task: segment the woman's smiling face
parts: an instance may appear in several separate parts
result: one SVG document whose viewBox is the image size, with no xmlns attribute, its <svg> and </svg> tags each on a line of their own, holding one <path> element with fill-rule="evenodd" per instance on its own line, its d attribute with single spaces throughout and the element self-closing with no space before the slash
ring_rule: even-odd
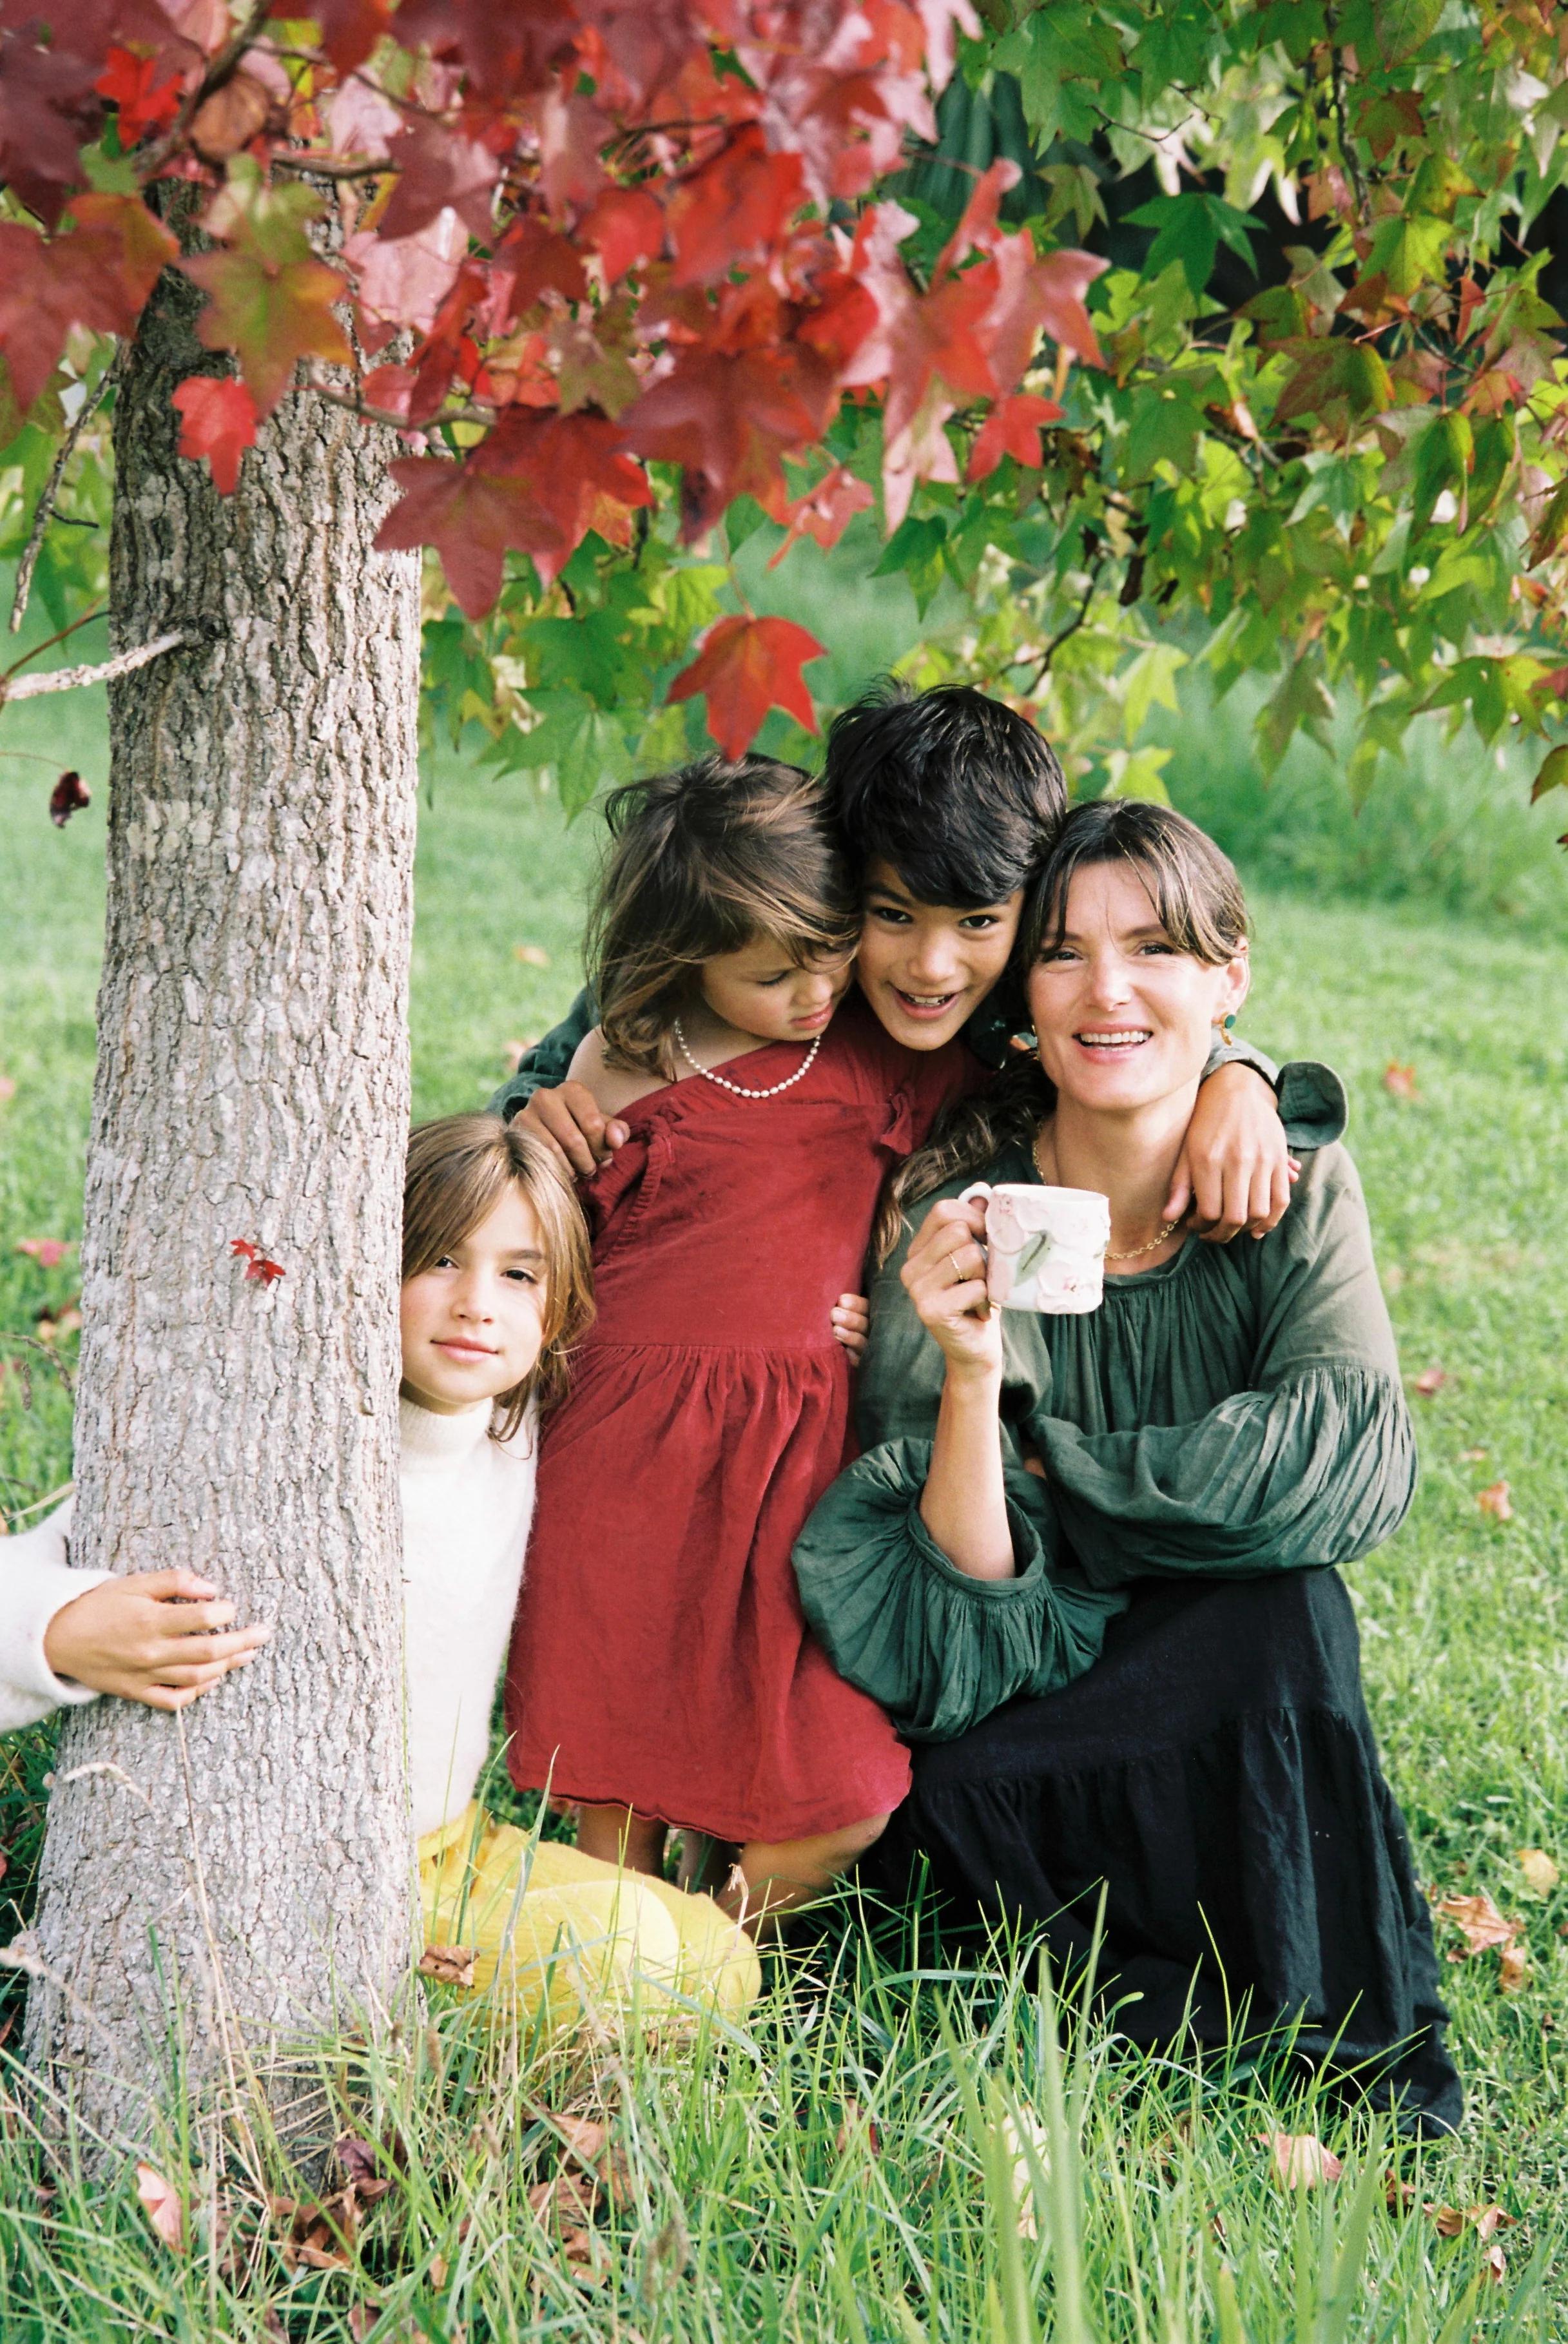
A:
<svg viewBox="0 0 1568 2344">
<path fill-rule="evenodd" d="M 929 904 L 912 895 L 890 864 L 874 860 L 865 874 L 863 923 L 856 961 L 857 980 L 881 1023 L 896 1040 L 914 1049 L 928 1052 L 953 1038 L 1004 974 L 1016 935 L 1024 899 L 1021 889 L 996 904 L 966 908 Z"/>
<path fill-rule="evenodd" d="M 1119 860 L 1080 866 L 1068 885 L 1064 935 L 1048 945 L 1027 975 L 1027 995 L 1039 1046 L 1041 1068 L 1065 1097 L 1089 1108 L 1116 1112 L 1149 1105 L 1199 1079 L 1213 1042 L 1215 1023 L 1238 1008 L 1247 991 L 1249 972 L 1244 948 L 1223 965 L 1210 965 L 1176 948 L 1164 930 L 1156 906 L 1137 868 Z"/>
</svg>

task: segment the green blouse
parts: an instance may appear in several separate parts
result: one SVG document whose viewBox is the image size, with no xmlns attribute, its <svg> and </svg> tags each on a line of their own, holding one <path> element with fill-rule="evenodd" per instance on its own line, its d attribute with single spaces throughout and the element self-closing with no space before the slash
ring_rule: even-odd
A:
<svg viewBox="0 0 1568 2344">
<path fill-rule="evenodd" d="M 1006 1581 L 972 1581 L 946 1560 L 918 1517 L 945 1365 L 898 1280 L 912 1228 L 874 1284 L 871 1339 L 856 1400 L 863 1455 L 830 1487 L 794 1551 L 804 1612 L 838 1671 L 882 1703 L 908 1739 L 951 1739 L 1010 1698 L 1050 1692 L 1091 1665 L 1129 1583 L 1149 1576 L 1252 1575 L 1349 1561 L 1389 1538 L 1409 1506 L 1415 1480 L 1415 1449 L 1356 1168 L 1337 1143 L 1309 1156 L 1284 1221 L 1265 1238 L 1217 1247 L 1190 1239 L 1172 1260 L 1142 1274 L 1106 1278 L 1103 1306 L 1080 1317 L 1005 1310 L 1002 1439 L 1017 1574 Z M 1027 1153 L 1007 1151 L 986 1173 L 994 1182 L 1037 1179 Z M 1044 1465 L 1044 1480 L 1023 1470 L 1026 1456 Z"/>
</svg>

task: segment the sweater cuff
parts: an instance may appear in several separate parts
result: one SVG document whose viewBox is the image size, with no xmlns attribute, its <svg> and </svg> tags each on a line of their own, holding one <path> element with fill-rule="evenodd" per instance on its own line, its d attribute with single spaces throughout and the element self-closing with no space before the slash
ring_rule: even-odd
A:
<svg viewBox="0 0 1568 2344">
<path fill-rule="evenodd" d="M 55 1675 L 45 1657 L 45 1640 L 56 1614 L 70 1602 L 114 1576 L 111 1572 L 77 1570 L 62 1563 L 38 1561 L 23 1572 L 6 1572 L 5 1549 L 0 1545 L 0 1733 L 37 1723 L 59 1707 L 81 1704 L 98 1697 L 93 1689 Z"/>
</svg>

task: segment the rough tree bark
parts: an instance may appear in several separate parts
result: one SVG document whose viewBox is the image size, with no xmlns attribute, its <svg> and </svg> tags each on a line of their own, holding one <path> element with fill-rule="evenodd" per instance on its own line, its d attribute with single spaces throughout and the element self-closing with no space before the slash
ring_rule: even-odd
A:
<svg viewBox="0 0 1568 2344">
<path fill-rule="evenodd" d="M 177 1718 L 108 1700 L 73 1713 L 61 1742 L 42 1874 L 26 2049 L 36 2070 L 101 2135 L 146 2139 L 154 2097 L 168 2088 L 173 2002 L 187 2081 L 221 2075 L 249 2044 L 303 2036 L 385 2000 L 410 1958 L 410 1851 L 402 1737 L 396 1308 L 404 1131 L 419 652 L 417 557 L 373 554 L 388 449 L 349 416 L 304 394 L 285 398 L 227 500 L 176 449 L 175 382 L 214 363 L 193 338 L 194 288 L 166 271 L 132 352 L 116 408 L 112 610 L 118 650 L 182 625 L 201 638 L 112 686 L 108 906 L 83 1248 L 84 1332 L 76 1427 L 75 1561 L 123 1572 L 187 1564 L 277 1629 L 259 1659 Z M 252 1240 L 285 1274 L 268 1285 L 247 1277 L 230 1240 Z"/>
</svg>

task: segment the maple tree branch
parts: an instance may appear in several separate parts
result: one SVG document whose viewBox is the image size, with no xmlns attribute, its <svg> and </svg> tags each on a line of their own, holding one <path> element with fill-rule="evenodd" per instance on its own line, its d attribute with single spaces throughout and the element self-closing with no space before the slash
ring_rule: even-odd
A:
<svg viewBox="0 0 1568 2344">
<path fill-rule="evenodd" d="M 1076 613 L 1047 642 L 1027 689 L 1030 693 L 1037 691 L 1048 672 L 1057 652 L 1067 640 L 1085 625 L 1106 558 L 1103 549 L 1094 559 L 1083 595 Z"/>
<path fill-rule="evenodd" d="M 187 96 L 169 128 L 140 161 L 148 178 L 154 177 L 183 142 L 192 121 L 205 100 L 231 78 L 246 53 L 255 45 L 271 12 L 271 0 L 258 0 L 249 15 L 210 62 L 200 82 Z"/>
<path fill-rule="evenodd" d="M 57 497 L 66 468 L 82 433 L 113 384 L 117 381 L 124 369 L 126 347 L 123 345 L 91 393 L 86 396 L 60 446 L 35 510 L 32 527 L 16 571 L 8 631 L 15 635 L 21 628 L 29 600 L 34 571 Z"/>
<path fill-rule="evenodd" d="M 1359 224 L 1365 229 L 1370 217 L 1368 191 L 1349 131 L 1343 51 L 1334 38 L 1337 26 L 1331 12 L 1327 20 L 1330 41 L 1330 66 L 1334 112 L 1340 156 L 1351 180 Z"/>
<path fill-rule="evenodd" d="M 51 671 L 23 677 L 14 682 L 0 677 L 0 708 L 8 702 L 114 680 L 137 670 L 171 650 L 197 639 L 183 628 L 166 633 L 143 645 L 113 657 L 105 662 Z"/>
<path fill-rule="evenodd" d="M 275 152 L 271 157 L 271 168 L 343 181 L 399 175 L 400 167 L 385 159 L 319 156 L 296 150 Z"/>
<path fill-rule="evenodd" d="M 364 419 L 384 425 L 404 434 L 418 432 L 430 436 L 442 422 L 467 421 L 491 427 L 497 419 L 494 411 L 469 407 L 446 411 L 418 424 L 376 406 L 357 394 L 339 390 L 309 372 L 298 386 Z"/>
<path fill-rule="evenodd" d="M 22 668 L 75 631 L 102 614 L 104 604 L 101 599 L 76 618 L 23 654 L 0 674 L 0 687 Z"/>
</svg>

